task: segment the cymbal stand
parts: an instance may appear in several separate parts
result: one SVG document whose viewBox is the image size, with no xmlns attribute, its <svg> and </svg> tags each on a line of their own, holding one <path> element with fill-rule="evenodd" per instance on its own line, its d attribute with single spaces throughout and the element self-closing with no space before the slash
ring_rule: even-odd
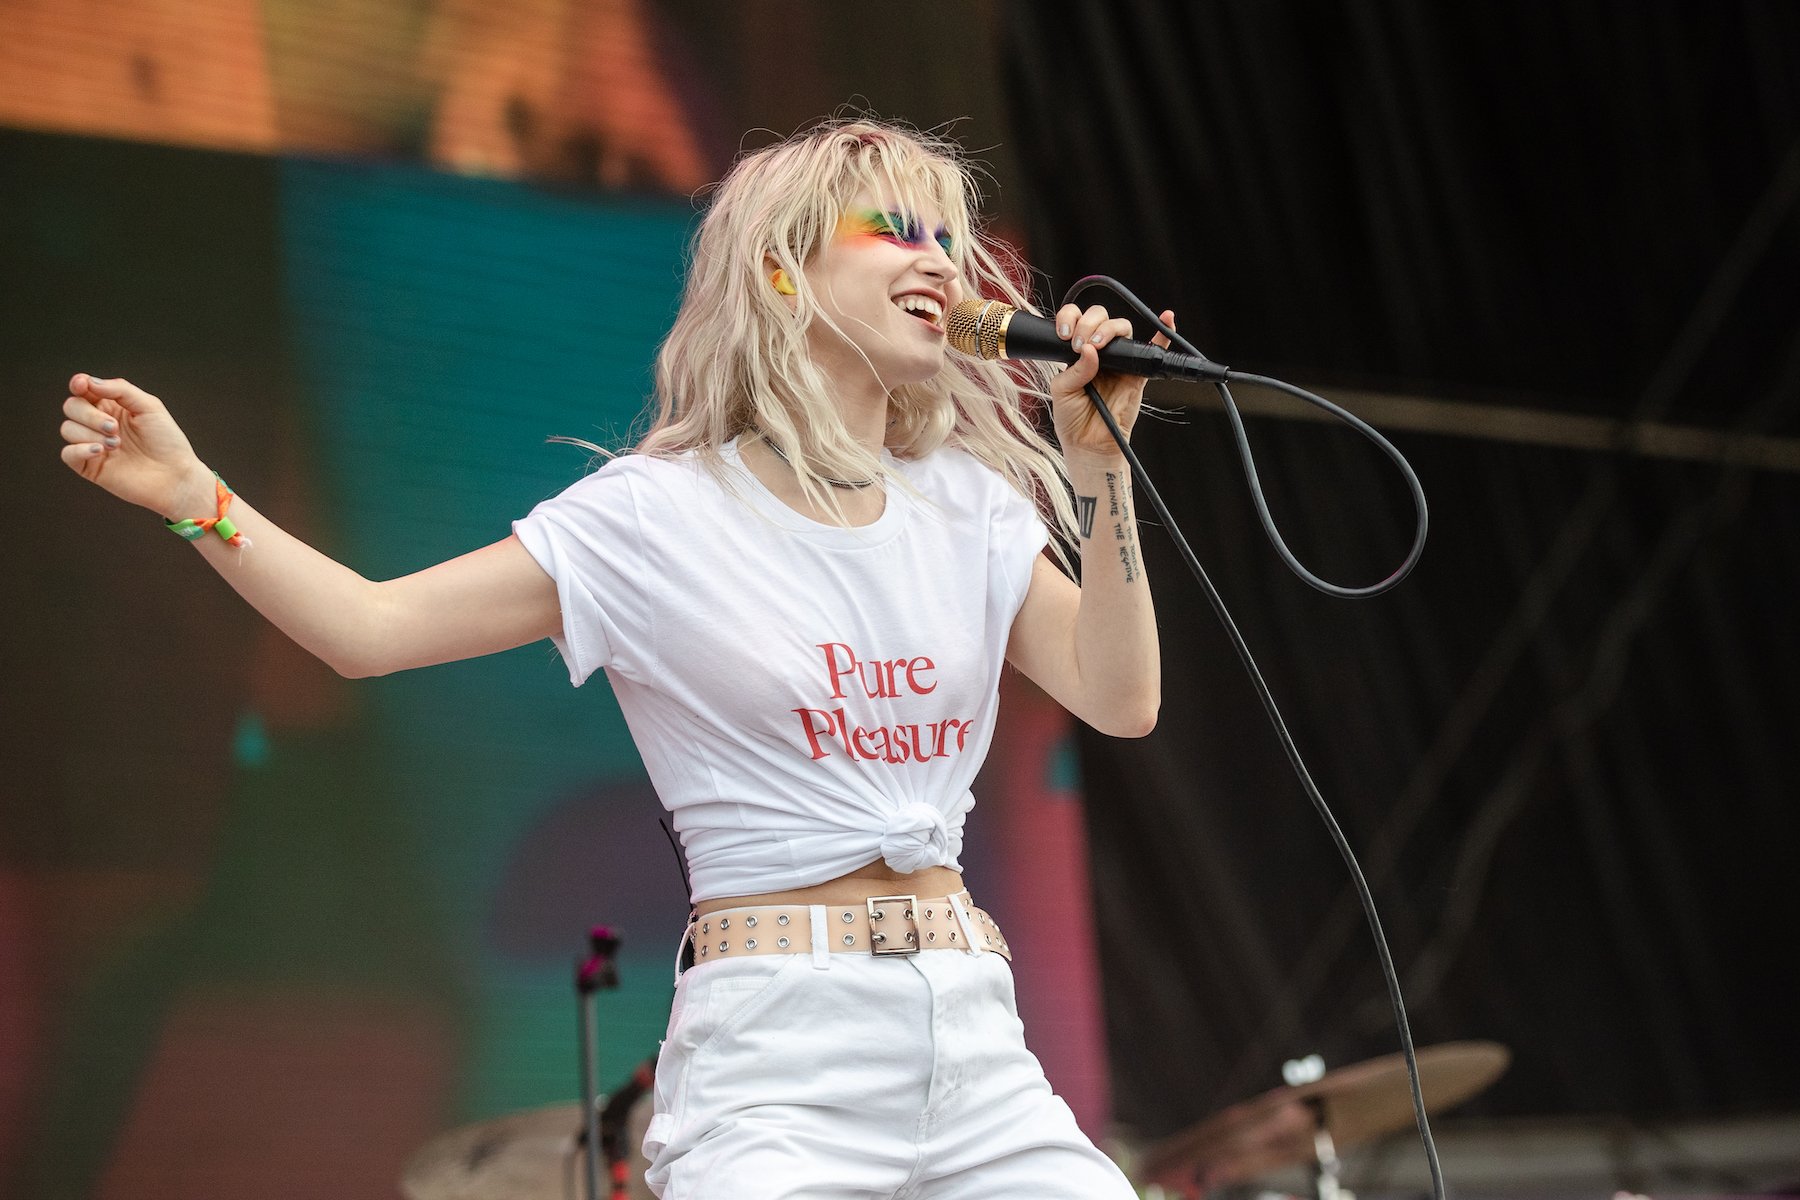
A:
<svg viewBox="0 0 1800 1200">
<path fill-rule="evenodd" d="M 1340 1186 L 1341 1163 L 1327 1123 L 1325 1102 L 1320 1097 L 1306 1101 L 1314 1115 L 1315 1125 L 1313 1137 L 1315 1164 L 1314 1180 L 1316 1200 L 1355 1200 L 1354 1193 Z"/>
<path fill-rule="evenodd" d="M 597 992 L 604 989 L 616 989 L 619 985 L 616 961 L 620 940 L 616 932 L 608 926 L 595 926 L 589 931 L 589 957 L 577 961 L 575 973 L 580 1039 L 582 1105 L 584 1125 L 583 1136 L 588 1200 L 600 1200 L 599 1184 L 600 1174 L 599 1158 L 601 1150 L 598 1123 L 597 1067 Z"/>
</svg>

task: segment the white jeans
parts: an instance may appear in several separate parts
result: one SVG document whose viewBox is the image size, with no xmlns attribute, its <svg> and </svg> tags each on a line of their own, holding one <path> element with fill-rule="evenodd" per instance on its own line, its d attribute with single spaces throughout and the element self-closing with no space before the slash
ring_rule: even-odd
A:
<svg viewBox="0 0 1800 1200">
<path fill-rule="evenodd" d="M 1024 1044 L 1009 965 L 999 954 L 935 949 L 911 956 L 878 958 L 854 953 L 774 955 L 704 963 L 682 974 L 656 1074 L 655 1111 L 643 1140 L 650 1188 L 664 1200 L 864 1200 L 970 1200 L 1017 1196 L 1026 1200 L 1133 1200 L 1134 1192 L 1119 1169 L 1088 1141 Z"/>
</svg>

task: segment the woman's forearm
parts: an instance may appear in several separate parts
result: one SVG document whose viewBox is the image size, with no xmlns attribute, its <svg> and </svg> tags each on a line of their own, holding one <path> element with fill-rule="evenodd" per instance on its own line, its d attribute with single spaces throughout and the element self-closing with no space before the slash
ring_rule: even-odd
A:
<svg viewBox="0 0 1800 1200">
<path fill-rule="evenodd" d="M 298 644 L 343 675 L 352 677 L 376 673 L 374 650 L 380 643 L 377 585 L 288 534 L 239 496 L 232 499 L 228 515 L 252 546 L 240 549 L 209 533 L 192 543 L 202 556 L 241 596 Z M 184 480 L 166 516 L 173 519 L 212 517 L 217 513 L 214 476 L 199 465 Z"/>
<path fill-rule="evenodd" d="M 1083 692 L 1102 710 L 1116 715 L 1120 730 L 1129 736 L 1150 732 L 1160 704 L 1160 653 L 1152 600 L 1139 547 L 1129 467 L 1123 459 L 1070 456 L 1066 462 L 1075 495 L 1080 539 L 1081 595 L 1075 623 L 1075 657 Z"/>
<path fill-rule="evenodd" d="M 209 534 L 193 544 L 231 586 L 295 642 L 346 677 L 365 677 L 498 653 L 560 632 L 562 612 L 554 583 L 514 535 L 399 578 L 372 582 L 286 533 L 240 498 L 233 498 L 228 515 L 252 544 L 243 550 Z M 217 512 L 212 475 L 198 466 L 182 484 L 171 517 L 210 516 Z"/>
</svg>

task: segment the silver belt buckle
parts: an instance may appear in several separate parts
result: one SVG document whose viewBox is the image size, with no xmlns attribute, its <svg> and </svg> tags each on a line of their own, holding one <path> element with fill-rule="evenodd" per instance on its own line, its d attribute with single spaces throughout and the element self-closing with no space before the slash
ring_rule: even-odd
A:
<svg viewBox="0 0 1800 1200">
<path fill-rule="evenodd" d="M 870 932 L 871 954 L 875 956 L 906 955 L 918 954 L 920 948 L 916 917 L 918 902 L 916 895 L 892 895 L 866 898 Z M 898 904 L 899 909 L 887 907 Z"/>
</svg>

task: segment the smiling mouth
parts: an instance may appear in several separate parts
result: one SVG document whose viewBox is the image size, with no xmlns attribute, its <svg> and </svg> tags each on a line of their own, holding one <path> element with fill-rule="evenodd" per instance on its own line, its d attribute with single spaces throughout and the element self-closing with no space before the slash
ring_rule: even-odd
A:
<svg viewBox="0 0 1800 1200">
<path fill-rule="evenodd" d="M 937 329 L 941 326 L 943 311 L 942 306 L 933 298 L 918 294 L 909 294 L 894 299 L 895 305 L 912 316 Z"/>
</svg>

